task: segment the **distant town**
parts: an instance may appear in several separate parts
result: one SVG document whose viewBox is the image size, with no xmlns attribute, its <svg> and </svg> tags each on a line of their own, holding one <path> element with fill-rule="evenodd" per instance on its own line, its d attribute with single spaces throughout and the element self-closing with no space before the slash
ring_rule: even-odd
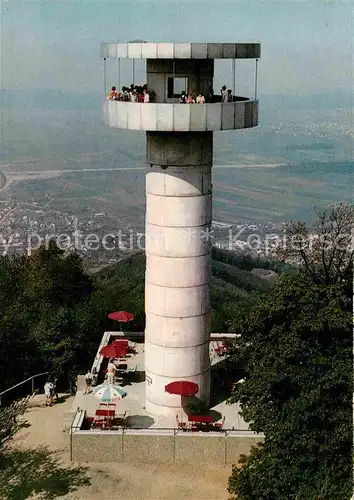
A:
<svg viewBox="0 0 354 500">
<path fill-rule="evenodd" d="M 104 212 L 96 213 L 90 213 L 85 216 L 43 208 L 34 202 L 27 204 L 19 203 L 13 200 L 0 202 L 0 256 L 30 254 L 43 244 L 48 245 L 50 240 L 54 240 L 65 251 L 74 250 L 83 258 L 85 265 L 94 268 L 116 263 L 124 256 L 130 253 L 145 249 L 145 232 L 143 219 L 134 227 L 130 226 L 122 229 L 112 227 L 112 216 L 108 217 Z M 275 248 L 280 237 L 282 224 L 270 222 L 236 224 L 219 221 L 213 221 L 212 226 L 201 235 L 202 239 L 210 240 L 213 246 L 224 248 L 240 253 L 248 253 L 255 256 L 265 257 Z"/>
</svg>

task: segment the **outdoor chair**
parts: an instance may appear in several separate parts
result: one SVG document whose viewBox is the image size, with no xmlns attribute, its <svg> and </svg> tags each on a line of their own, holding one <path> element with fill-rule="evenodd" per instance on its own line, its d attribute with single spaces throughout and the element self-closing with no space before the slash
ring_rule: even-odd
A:
<svg viewBox="0 0 354 500">
<path fill-rule="evenodd" d="M 94 421 L 93 419 L 92 425 L 92 429 L 96 429 L 98 428 L 102 429 L 104 426 L 104 422 L 103 418 L 102 420 L 95 419 Z"/>
<path fill-rule="evenodd" d="M 176 419 L 177 429 L 182 430 L 186 430 L 187 428 L 187 423 L 179 420 L 178 415 L 176 415 Z"/>
<path fill-rule="evenodd" d="M 137 370 L 137 366 L 133 367 L 131 367 L 127 369 L 126 375 L 130 378 L 134 378 L 136 374 Z"/>
<path fill-rule="evenodd" d="M 97 416 L 95 416 L 93 423 L 93 428 L 96 427 L 103 428 L 101 429 L 110 428 L 112 425 L 113 421 L 115 417 Z"/>
<path fill-rule="evenodd" d="M 225 416 L 224 416 L 221 423 L 219 422 L 215 423 L 214 426 L 216 428 L 219 430 L 222 430 L 224 426 L 225 422 Z"/>
<path fill-rule="evenodd" d="M 137 369 L 136 365 L 135 367 L 131 367 L 126 370 L 124 374 L 125 379 L 128 381 L 134 380 L 136 373 Z"/>
<path fill-rule="evenodd" d="M 221 355 L 225 353 L 226 349 L 226 347 L 224 343 L 223 342 L 221 343 L 218 342 L 216 348 L 215 346 L 215 350 L 216 354 Z"/>
<path fill-rule="evenodd" d="M 115 409 L 116 407 L 116 403 L 114 402 L 104 403 L 106 402 L 100 402 L 99 404 L 100 408 L 101 406 L 107 409 Z"/>
</svg>

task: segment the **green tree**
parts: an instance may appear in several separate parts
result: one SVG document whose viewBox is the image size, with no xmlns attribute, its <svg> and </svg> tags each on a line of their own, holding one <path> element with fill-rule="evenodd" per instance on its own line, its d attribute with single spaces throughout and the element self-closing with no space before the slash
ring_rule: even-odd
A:
<svg viewBox="0 0 354 500">
<path fill-rule="evenodd" d="M 19 381 L 19 376 L 22 376 L 21 380 L 31 373 L 31 369 L 35 366 L 36 360 L 36 356 L 29 340 L 26 325 L 28 321 L 28 317 L 23 308 L 19 303 L 22 292 L 21 283 L 21 259 L 15 258 L 11 259 L 3 256 L 0 260 L 0 355 L 1 362 L 0 365 L 0 390 L 3 390 Z"/>
<path fill-rule="evenodd" d="M 0 387 L 4 389 L 22 380 L 28 376 L 41 371 L 52 371 L 59 375 L 65 375 L 70 370 L 81 371 L 80 355 L 86 363 L 85 351 L 92 360 L 93 354 L 92 350 L 87 350 L 85 340 L 82 335 L 83 329 L 87 334 L 87 323 L 84 330 L 81 324 L 82 316 L 76 313 L 82 306 L 87 313 L 87 305 L 94 290 L 94 285 L 90 276 L 84 272 L 81 259 L 75 254 L 66 254 L 57 247 L 53 241 L 48 247 L 42 246 L 32 255 L 12 259 L 4 258 L 0 260 L 0 276 L 1 280 L 0 301 L 0 354 L 2 361 L 0 365 Z"/>
<path fill-rule="evenodd" d="M 92 280 L 84 271 L 81 258 L 75 253 L 66 253 L 57 246 L 54 241 L 50 241 L 47 249 L 44 244 L 30 256 L 23 256 L 22 262 L 23 296 L 27 299 L 40 302 L 46 302 L 53 305 L 63 305 L 71 307 L 81 301 L 88 297 L 91 293 L 93 286 Z"/>
<path fill-rule="evenodd" d="M 352 281 L 354 248 L 353 243 L 354 213 L 354 205 L 347 203 L 340 203 L 331 206 L 325 210 L 317 212 L 317 220 L 313 228 L 309 228 L 305 222 L 299 221 L 292 221 L 284 226 L 283 237 L 283 244 L 278 247 L 277 256 L 283 260 L 292 259 L 301 265 L 314 283 L 323 284 L 334 284 L 346 281 L 349 285 Z"/>
<path fill-rule="evenodd" d="M 236 364 L 242 363 L 246 370 L 245 382 L 240 384 L 231 399 L 240 402 L 243 416 L 253 430 L 265 433 L 265 442 L 248 457 L 242 461 L 243 468 L 234 467 L 229 484 L 229 492 L 236 493 L 239 500 L 262 499 L 266 500 L 299 499 L 347 499 L 351 490 L 352 407 L 351 402 L 352 385 L 351 374 L 352 359 L 351 304 L 341 285 L 329 286 L 313 285 L 308 279 L 283 277 L 272 295 L 259 301 L 247 315 L 239 317 L 232 328 L 242 332 L 241 338 L 237 339 L 229 349 Z"/>
<path fill-rule="evenodd" d="M 282 276 L 270 294 L 259 299 L 246 310 L 237 312 L 230 329 L 242 335 L 229 345 L 229 352 L 233 361 L 246 367 L 245 383 L 239 384 L 230 401 L 239 401 L 243 417 L 254 431 L 265 433 L 264 442 L 252 450 L 248 457 L 242 457 L 239 466 L 234 466 L 229 481 L 229 492 L 237 495 L 238 500 L 329 500 L 348 499 L 352 492 L 352 329 L 352 271 L 348 270 L 354 254 L 347 239 L 352 208 L 341 205 L 320 215 L 317 226 L 333 243 L 341 241 L 340 245 L 325 248 L 315 237 L 315 244 L 297 250 L 296 256 L 300 269 L 296 276 Z M 288 230 L 289 239 L 301 227 L 306 235 L 305 225 L 293 223 Z M 341 237 L 334 237 L 341 233 L 345 241 L 345 246 Z"/>
</svg>

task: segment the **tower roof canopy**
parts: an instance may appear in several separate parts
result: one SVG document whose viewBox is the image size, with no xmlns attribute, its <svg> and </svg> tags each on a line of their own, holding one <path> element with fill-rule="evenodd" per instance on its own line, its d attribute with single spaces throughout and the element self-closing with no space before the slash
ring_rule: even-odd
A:
<svg viewBox="0 0 354 500">
<path fill-rule="evenodd" d="M 154 42 L 132 41 L 134 42 L 117 42 L 107 43 L 105 42 L 101 44 L 101 58 L 159 59 L 252 59 L 260 58 L 260 43 L 178 43 L 172 42 L 166 43 L 158 42 Z"/>
</svg>

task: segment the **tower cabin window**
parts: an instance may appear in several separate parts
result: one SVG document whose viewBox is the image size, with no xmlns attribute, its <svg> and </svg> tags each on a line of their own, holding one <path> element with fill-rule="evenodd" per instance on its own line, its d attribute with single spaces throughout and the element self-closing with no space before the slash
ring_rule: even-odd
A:
<svg viewBox="0 0 354 500">
<path fill-rule="evenodd" d="M 182 91 L 187 92 L 187 78 L 178 78 L 168 77 L 168 98 L 178 98 L 182 95 Z"/>
</svg>

